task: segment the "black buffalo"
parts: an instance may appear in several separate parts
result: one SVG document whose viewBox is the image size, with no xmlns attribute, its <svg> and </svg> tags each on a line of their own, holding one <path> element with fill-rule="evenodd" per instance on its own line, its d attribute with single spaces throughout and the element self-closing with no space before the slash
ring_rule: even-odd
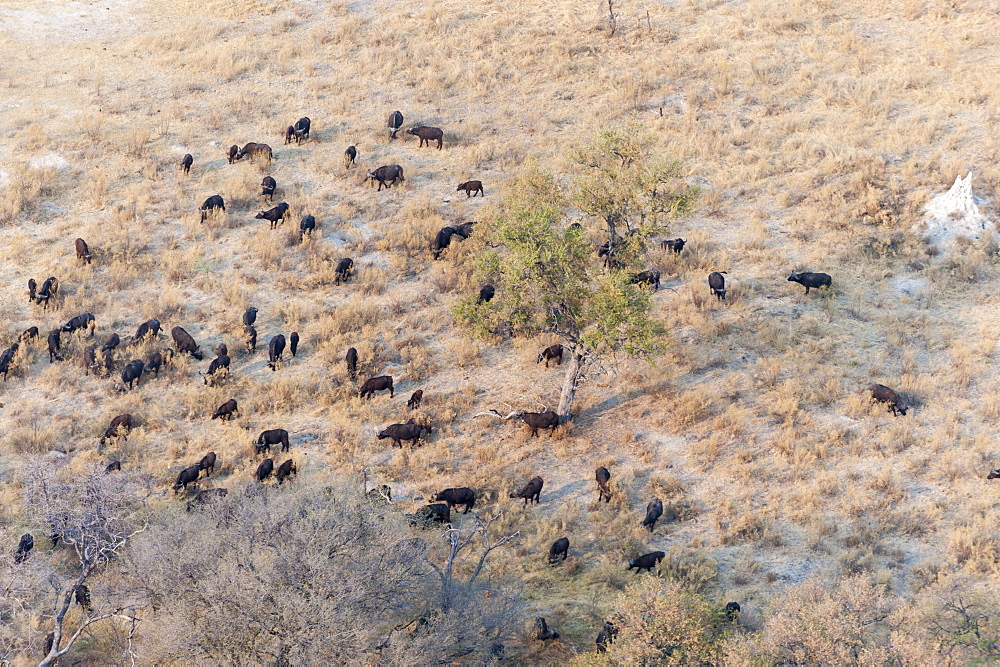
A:
<svg viewBox="0 0 1000 667">
<path fill-rule="evenodd" d="M 142 360 L 136 359 L 128 363 L 123 370 L 121 376 L 123 384 L 127 384 L 130 391 L 133 387 L 133 383 L 138 384 L 142 373 L 144 369 L 144 364 Z"/>
<path fill-rule="evenodd" d="M 828 274 L 822 273 L 810 273 L 812 272 L 798 273 L 792 272 L 786 281 L 796 282 L 804 286 L 808 295 L 810 288 L 817 289 L 821 287 L 831 287 L 832 283 L 832 279 Z"/>
<path fill-rule="evenodd" d="M 683 249 L 686 242 L 683 238 L 678 238 L 676 239 L 660 241 L 660 248 L 664 251 L 670 250 L 679 254 Z"/>
<path fill-rule="evenodd" d="M 536 364 L 541 363 L 544 359 L 546 368 L 549 368 L 549 361 L 552 360 L 556 361 L 557 365 L 561 365 L 563 359 L 564 347 L 560 344 L 555 344 L 546 348 L 540 352 L 536 360 Z"/>
<path fill-rule="evenodd" d="M 260 211 L 255 217 L 255 219 L 264 219 L 270 221 L 270 229 L 275 229 L 279 224 L 283 224 L 284 218 L 286 217 L 289 207 L 286 202 L 281 202 L 276 206 L 266 211 Z"/>
<path fill-rule="evenodd" d="M 182 159 L 181 164 L 182 169 L 185 174 L 189 174 L 191 167 L 193 163 L 193 156 L 190 154 L 185 154 Z"/>
<path fill-rule="evenodd" d="M 249 325 L 244 327 L 245 333 L 245 340 L 248 354 L 255 351 L 257 343 L 257 331 L 253 326 Z"/>
<path fill-rule="evenodd" d="M 400 111 L 396 110 L 389 117 L 387 125 L 390 131 L 390 140 L 397 138 L 397 134 L 403 123 L 403 116 Z"/>
<path fill-rule="evenodd" d="M 887 404 L 888 410 L 895 416 L 901 415 L 905 416 L 908 408 L 902 405 L 902 402 L 897 392 L 890 388 L 880 384 L 874 384 L 869 387 L 873 400 L 878 402 Z"/>
<path fill-rule="evenodd" d="M 658 290 L 660 286 L 661 272 L 657 270 L 653 269 L 636 274 L 630 277 L 630 284 L 647 284 L 653 286 L 654 290 Z"/>
<path fill-rule="evenodd" d="M 177 480 L 173 487 L 174 492 L 182 488 L 186 490 L 188 484 L 196 483 L 199 478 L 201 469 L 199 465 L 197 464 L 184 469 L 179 474 Z"/>
<path fill-rule="evenodd" d="M 309 139 L 311 124 L 311 120 L 307 117 L 301 117 L 293 126 L 293 131 L 296 143 Z"/>
<path fill-rule="evenodd" d="M 465 509 L 463 513 L 466 514 L 474 507 L 475 501 L 475 492 L 471 489 L 464 486 L 459 488 L 449 488 L 436 494 L 433 498 L 433 500 L 447 503 L 449 508 L 459 505 L 465 505 Z"/>
<path fill-rule="evenodd" d="M 384 430 L 376 435 L 378 439 L 391 439 L 394 446 L 402 446 L 402 441 L 412 441 L 413 445 L 416 446 L 422 433 L 426 431 L 430 433 L 430 427 L 413 423 L 408 423 L 404 424 L 393 424 L 389 426 Z"/>
<path fill-rule="evenodd" d="M 653 568 L 667 555 L 662 551 L 656 551 L 644 555 L 629 561 L 629 566 L 627 572 L 635 568 L 637 574 L 644 570 L 651 572 Z"/>
<path fill-rule="evenodd" d="M 219 195 L 212 195 L 206 199 L 199 209 L 201 215 L 200 220 L 203 223 L 210 212 L 216 209 L 226 210 L 224 199 Z"/>
<path fill-rule="evenodd" d="M 378 391 L 389 390 L 391 399 L 394 395 L 393 380 L 391 376 L 378 376 L 369 379 L 364 383 L 359 391 L 359 395 L 361 399 L 370 398 Z"/>
<path fill-rule="evenodd" d="M 279 466 L 276 473 L 276 477 L 280 485 L 285 479 L 294 474 L 297 475 L 297 469 L 293 459 L 288 459 Z"/>
<path fill-rule="evenodd" d="M 568 556 L 568 551 L 570 544 L 567 537 L 562 537 L 555 541 L 550 547 L 548 560 L 551 565 L 561 560 L 565 560 Z"/>
<path fill-rule="evenodd" d="M 335 284 L 339 284 L 342 281 L 346 283 L 353 273 L 353 268 L 354 264 L 352 258 L 341 258 L 339 261 L 335 269 Z"/>
<path fill-rule="evenodd" d="M 418 509 L 416 513 L 407 516 L 411 523 L 425 527 L 429 526 L 432 522 L 436 522 L 444 524 L 451 522 L 450 509 L 448 505 L 444 503 L 425 505 Z"/>
<path fill-rule="evenodd" d="M 69 333 L 73 333 L 78 330 L 89 330 L 92 337 L 96 329 L 96 324 L 94 316 L 90 313 L 83 313 L 72 318 L 65 324 L 61 327 L 61 331 Z"/>
<path fill-rule="evenodd" d="M 407 403 L 407 407 L 410 409 L 417 409 L 422 401 L 423 395 L 423 390 L 421 389 L 413 392 L 413 393 Z"/>
<path fill-rule="evenodd" d="M 178 352 L 191 354 L 196 360 L 203 360 L 203 354 L 200 350 L 198 345 L 190 334 L 180 327 L 174 327 L 170 333 L 175 343 Z"/>
<path fill-rule="evenodd" d="M 286 345 L 286 341 L 283 334 L 278 334 L 270 340 L 268 347 L 268 352 L 269 358 L 268 367 L 273 371 L 275 371 L 278 363 L 281 359 Z"/>
<path fill-rule="evenodd" d="M 611 477 L 610 473 L 607 468 L 602 466 L 596 469 L 596 479 L 599 490 L 599 503 L 603 500 L 606 502 L 610 502 L 611 498 L 611 493 L 609 485 Z"/>
<path fill-rule="evenodd" d="M 237 401 L 234 399 L 230 399 L 224 403 L 213 413 L 211 418 L 214 419 L 218 418 L 224 421 L 231 420 L 234 414 L 239 411 Z"/>
<path fill-rule="evenodd" d="M 712 272 L 708 278 L 709 285 L 712 292 L 720 301 L 726 298 L 725 278 L 724 277 L 725 271 L 721 272 Z"/>
<path fill-rule="evenodd" d="M 356 159 L 357 155 L 357 150 L 355 146 L 351 144 L 345 151 L 345 169 L 355 164 Z"/>
<path fill-rule="evenodd" d="M 443 143 L 443 132 L 440 128 L 420 126 L 409 129 L 406 134 L 416 136 L 420 139 L 418 147 L 422 147 L 426 144 L 429 148 L 432 141 L 437 141 L 437 147 L 439 151 L 442 147 Z"/>
<path fill-rule="evenodd" d="M 491 301 L 495 295 L 495 286 L 487 284 L 481 288 L 477 301 L 477 305 L 487 302 Z"/>
<path fill-rule="evenodd" d="M 283 429 L 273 429 L 262 431 L 255 442 L 255 449 L 258 454 L 265 452 L 269 452 L 272 445 L 281 445 L 280 451 L 284 452 L 288 452 L 290 447 L 288 430 Z"/>
<path fill-rule="evenodd" d="M 55 360 L 62 360 L 63 358 L 59 353 L 61 345 L 60 332 L 59 328 L 49 331 L 47 338 L 48 350 L 51 364 Z"/>
<path fill-rule="evenodd" d="M 114 350 L 120 345 L 121 341 L 120 337 L 117 333 L 113 333 L 103 345 L 100 349 L 100 351 L 105 352 L 109 350 Z"/>
<path fill-rule="evenodd" d="M 306 215 L 301 219 L 299 228 L 300 238 L 300 243 L 304 240 L 304 236 L 307 234 L 311 235 L 316 227 L 316 221 L 314 215 Z"/>
<path fill-rule="evenodd" d="M 526 485 L 519 490 L 510 493 L 510 498 L 515 498 L 524 499 L 526 505 L 530 502 L 537 504 L 540 500 L 540 494 L 544 483 L 542 478 L 536 476 L 529 481 Z"/>
<path fill-rule="evenodd" d="M 214 470 L 217 460 L 217 456 L 215 452 L 208 452 L 201 460 L 201 461 L 197 464 L 200 470 L 205 471 L 205 477 L 209 477 Z"/>
<path fill-rule="evenodd" d="M 256 479 L 260 482 L 264 482 L 272 473 L 274 469 L 273 461 L 271 458 L 267 458 L 259 465 L 256 471 Z"/>
<path fill-rule="evenodd" d="M 262 188 L 261 196 L 267 198 L 273 202 L 273 195 L 276 188 L 276 182 L 274 178 L 270 176 L 265 176 L 262 180 L 261 186 Z"/>
<path fill-rule="evenodd" d="M 465 191 L 468 197 L 477 195 L 484 196 L 483 186 L 481 181 L 475 180 L 467 181 L 459 184 L 456 191 Z"/>
<path fill-rule="evenodd" d="M 136 341 L 140 341 L 147 336 L 158 337 L 161 331 L 161 325 L 158 319 L 150 319 L 138 326 L 134 339 Z"/>
<path fill-rule="evenodd" d="M 352 347 L 347 352 L 345 358 L 348 374 L 353 380 L 356 376 L 357 372 L 357 365 L 358 357 L 356 348 Z"/>
<path fill-rule="evenodd" d="M 289 339 L 289 349 L 293 357 L 295 357 L 297 353 L 298 346 L 300 339 L 298 332 L 291 332 Z"/>
<path fill-rule="evenodd" d="M 19 347 L 19 344 L 15 342 L 0 355 L 0 373 L 2 373 L 4 381 L 6 381 L 8 373 L 10 369 L 10 365 Z"/>
<path fill-rule="evenodd" d="M 405 181 L 403 169 L 399 164 L 382 166 L 368 173 L 368 178 L 370 182 L 378 181 L 379 185 L 377 191 L 380 191 L 384 187 L 388 188 L 394 185 L 398 181 L 402 182 Z"/>
<path fill-rule="evenodd" d="M 244 312 L 242 321 L 245 326 L 250 326 L 254 324 L 257 318 L 258 310 L 256 307 L 250 307 Z"/>
<path fill-rule="evenodd" d="M 127 436 L 133 427 L 133 419 L 132 415 L 128 413 L 124 413 L 115 417 L 111 422 L 103 435 L 100 439 L 100 444 L 103 445 L 107 440 L 120 435 L 127 441 Z"/>
<path fill-rule="evenodd" d="M 661 499 L 655 498 L 647 504 L 647 513 L 641 525 L 648 528 L 651 533 L 654 529 L 656 523 L 663 513 L 663 505 Z"/>
<path fill-rule="evenodd" d="M 89 247 L 85 240 L 81 238 L 77 238 L 75 241 L 75 249 L 77 258 L 86 262 L 87 264 L 91 264 L 92 254 L 89 249 Z"/>
<path fill-rule="evenodd" d="M 522 421 L 529 427 L 531 436 L 538 437 L 538 429 L 550 429 L 550 438 L 554 432 L 555 428 L 559 426 L 559 417 L 554 411 L 546 411 L 541 413 L 525 412 L 518 417 Z"/>
<path fill-rule="evenodd" d="M 221 354 L 211 361 L 207 372 L 204 379 L 205 385 L 208 385 L 208 379 L 224 369 L 228 371 L 230 367 L 231 360 L 229 356 L 225 354 Z"/>
<path fill-rule="evenodd" d="M 20 563 L 24 561 L 34 546 L 34 541 L 33 537 L 29 532 L 21 536 L 14 558 L 16 563 Z"/>
</svg>

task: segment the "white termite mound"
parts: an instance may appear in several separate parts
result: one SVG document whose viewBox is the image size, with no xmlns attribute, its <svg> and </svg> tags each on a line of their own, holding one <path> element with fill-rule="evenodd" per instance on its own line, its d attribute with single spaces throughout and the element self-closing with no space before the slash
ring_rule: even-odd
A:
<svg viewBox="0 0 1000 667">
<path fill-rule="evenodd" d="M 964 178 L 957 176 L 954 184 L 947 192 L 935 196 L 925 207 L 925 221 L 915 226 L 914 230 L 926 237 L 927 242 L 943 250 L 954 246 L 957 239 L 963 238 L 969 241 L 978 241 L 985 235 L 996 236 L 995 226 L 982 212 L 980 207 L 987 202 L 972 193 L 972 172 Z"/>
</svg>

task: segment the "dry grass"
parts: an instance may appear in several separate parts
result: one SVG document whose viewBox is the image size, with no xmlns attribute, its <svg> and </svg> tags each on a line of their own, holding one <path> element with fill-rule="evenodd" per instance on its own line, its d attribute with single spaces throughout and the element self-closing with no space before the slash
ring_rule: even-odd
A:
<svg viewBox="0 0 1000 667">
<path fill-rule="evenodd" d="M 995 501 L 983 478 L 1000 457 L 988 434 L 1000 408 L 991 304 L 998 282 L 995 246 L 969 246 L 962 255 L 938 256 L 910 232 L 928 198 L 975 165 L 978 194 L 995 198 L 1000 174 L 990 140 L 999 120 L 993 42 L 998 20 L 988 3 L 858 2 L 622 3 L 619 35 L 610 40 L 598 14 L 573 3 L 503 2 L 476 13 L 455 1 L 403 8 L 389 23 L 361 3 L 153 2 L 148 13 L 112 2 L 113 21 L 61 26 L 58 48 L 20 48 L 50 31 L 5 32 L 4 91 L 13 102 L 0 124 L 0 220 L 9 236 L 2 249 L 7 344 L 30 325 L 47 331 L 82 311 L 97 315 L 99 342 L 152 316 L 190 331 L 206 351 L 225 341 L 234 360 L 231 377 L 211 388 L 196 374 L 208 364 L 182 360 L 128 395 L 114 392 L 116 377 L 85 376 L 75 362 L 89 340 L 64 340 L 65 363 L 49 365 L 43 342 L 30 346 L 7 381 L 1 420 L 11 458 L 58 450 L 95 460 L 117 455 L 166 481 L 210 448 L 224 466 L 212 484 L 245 484 L 255 464 L 250 439 L 263 428 L 288 427 L 303 474 L 328 475 L 330 469 L 391 483 L 403 509 L 445 486 L 473 486 L 484 496 L 476 511 L 504 511 L 505 526 L 523 533 L 517 549 L 497 560 L 494 574 L 522 578 L 532 605 L 592 620 L 606 611 L 591 601 L 624 587 L 623 559 L 654 548 L 672 552 L 665 574 L 743 601 L 765 600 L 813 573 L 887 572 L 893 589 L 906 596 L 912 574 L 935 562 L 991 580 L 996 576 Z M 481 218 L 525 159 L 532 157 L 568 176 L 566 150 L 601 126 L 635 120 L 648 126 L 704 187 L 699 215 L 669 231 L 689 241 L 683 254 L 650 254 L 670 288 L 654 295 L 654 311 L 670 332 L 669 350 L 654 366 L 630 361 L 581 388 L 579 420 L 553 438 L 529 439 L 521 426 L 471 416 L 484 409 L 556 403 L 562 373 L 533 364 L 546 339 L 490 345 L 463 337 L 448 315 L 452 301 L 476 292 L 471 245 L 456 243 L 435 263 L 427 250 L 434 233 L 446 224 Z M 404 400 L 419 387 L 436 432 L 422 448 L 394 450 L 373 437 L 379 427 L 411 417 Z M 383 117 L 396 107 L 411 121 L 445 128 L 445 150 L 417 149 L 415 138 L 387 142 Z M 390 373 L 400 395 L 361 402 L 342 360 L 351 345 L 359 350 L 359 379 Z M 255 219 L 261 175 L 273 175 L 292 215 L 277 231 Z M 110 418 L 126 410 L 141 417 L 137 434 L 99 454 L 95 442 Z M 300 354 L 273 373 L 263 363 L 268 339 L 294 329 L 302 335 Z M 59 276 L 64 302 L 47 313 L 25 302 L 24 282 Z M 863 394 L 870 381 L 893 385 L 915 408 L 895 419 Z M 272 165 L 226 164 L 227 146 L 262 140 L 276 150 Z M 397 162 L 406 169 L 406 183 L 379 193 L 363 183 L 367 169 Z M 505 495 L 535 473 L 547 480 L 540 507 L 522 510 Z M 827 271 L 835 289 L 807 296 L 785 279 L 791 269 Z M 673 517 L 651 536 L 637 526 L 650 497 L 661 497 Z M 258 352 L 245 355 L 239 316 L 250 305 L 260 307 Z M 594 504 L 593 468 L 609 464 L 617 497 L 609 506 Z M 303 145 L 282 145 L 282 128 L 304 114 L 313 119 L 312 138 Z M 549 543 L 569 534 L 574 558 L 556 570 L 543 563 Z M 209 421 L 206 415 L 230 396 L 245 410 L 231 425 Z M 456 197 L 455 184 L 472 176 L 485 181 L 485 201 Z M 708 293 L 706 274 L 727 270 L 728 299 L 720 303 Z M 200 224 L 196 207 L 218 192 L 228 209 Z M 333 270 L 341 256 L 355 259 L 357 277 L 337 286 Z M 77 235 L 89 240 L 95 263 L 78 266 L 71 245 Z M 566 628 L 576 650 L 591 649 L 591 627 Z M 300 246 L 296 222 L 315 214 L 320 229 Z M 343 149 L 357 145 L 360 165 L 344 169 Z M 901 278 L 923 281 L 912 295 L 893 289 Z M 185 151 L 196 156 L 189 178 L 176 169 Z"/>
</svg>

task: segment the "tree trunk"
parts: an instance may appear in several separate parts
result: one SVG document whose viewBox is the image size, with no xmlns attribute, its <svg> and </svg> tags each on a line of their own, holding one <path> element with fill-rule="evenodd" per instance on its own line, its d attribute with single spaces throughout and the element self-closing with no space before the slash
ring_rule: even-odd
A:
<svg viewBox="0 0 1000 667">
<path fill-rule="evenodd" d="M 579 345 L 573 345 L 570 349 L 570 358 L 567 366 L 560 398 L 560 402 L 557 412 L 561 424 L 570 421 L 572 416 L 571 412 L 579 379 L 583 368 L 583 355 Z"/>
</svg>

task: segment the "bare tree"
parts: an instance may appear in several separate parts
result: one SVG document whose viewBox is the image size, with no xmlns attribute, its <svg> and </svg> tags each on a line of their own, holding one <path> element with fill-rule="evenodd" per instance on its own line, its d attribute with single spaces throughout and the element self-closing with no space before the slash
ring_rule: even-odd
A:
<svg viewBox="0 0 1000 667">
<path fill-rule="evenodd" d="M 5 587 L 0 593 L 0 605 L 11 611 L 20 611 L 23 619 L 33 614 L 44 619 L 41 627 L 52 627 L 46 652 L 40 664 L 49 665 L 68 653 L 84 631 L 99 622 L 116 617 L 135 618 L 130 610 L 138 604 L 128 591 L 118 590 L 111 594 L 99 586 L 100 595 L 92 595 L 89 584 L 113 560 L 119 557 L 128 543 L 146 528 L 148 487 L 136 476 L 127 474 L 105 475 L 98 468 L 82 473 L 62 467 L 29 464 L 22 479 L 25 505 L 35 524 L 42 527 L 51 540 L 73 554 L 72 565 L 67 566 L 62 557 L 45 558 L 39 553 L 30 554 L 23 562 L 4 562 L 2 576 Z M 7 653 L 24 653 L 36 648 L 37 637 L 28 635 L 28 639 L 4 646 Z M 70 613 L 75 601 L 83 614 Z"/>
</svg>

